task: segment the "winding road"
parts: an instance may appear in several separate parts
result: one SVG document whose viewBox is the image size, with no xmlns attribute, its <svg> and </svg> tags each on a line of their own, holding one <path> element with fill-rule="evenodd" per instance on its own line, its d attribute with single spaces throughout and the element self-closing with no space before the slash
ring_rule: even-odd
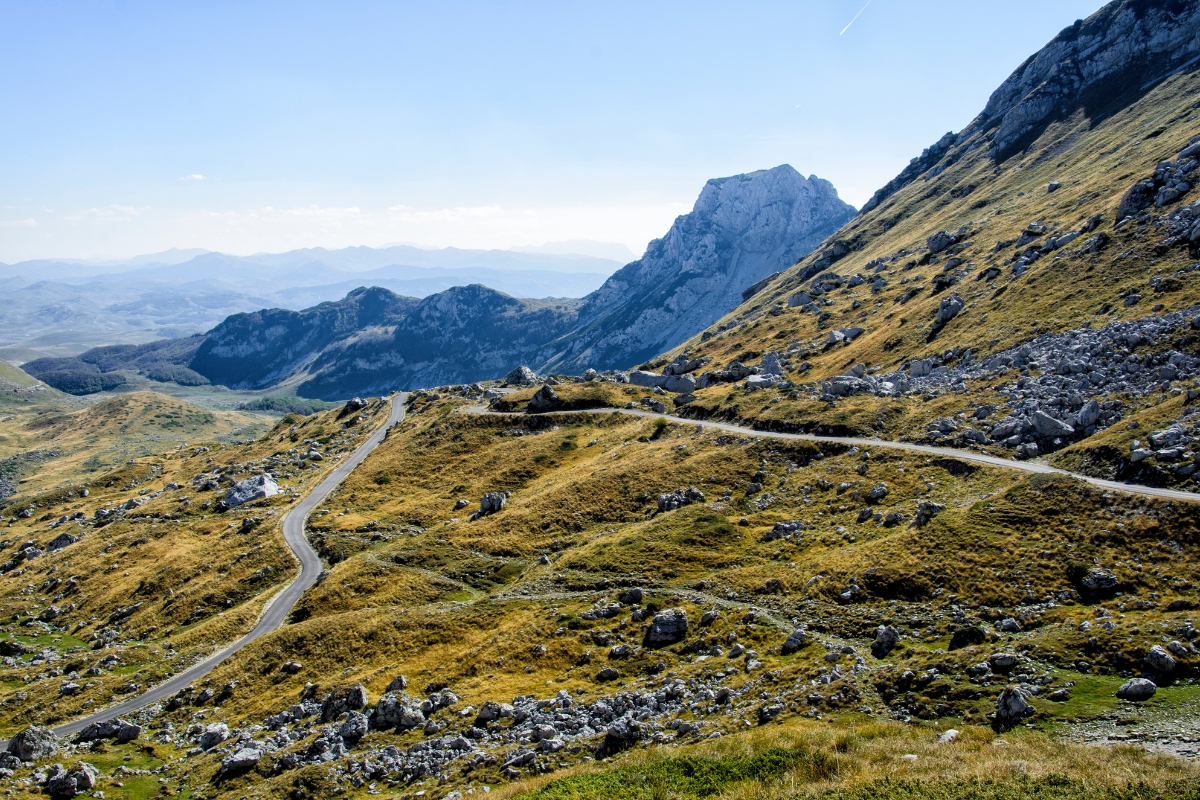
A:
<svg viewBox="0 0 1200 800">
<path fill-rule="evenodd" d="M 726 423 L 687 419 L 675 416 L 634 409 L 599 408 L 574 411 L 545 412 L 545 415 L 600 413 L 615 413 L 652 418 L 664 418 L 682 424 L 697 425 L 707 429 L 719 430 L 751 437 L 845 444 L 851 446 L 896 449 L 950 458 L 1029 473 L 1062 475 L 1083 481 L 1102 489 L 1157 498 L 1196 502 L 1200 501 L 1200 494 L 1179 490 L 1149 487 L 1098 478 L 1061 469 L 1033 461 L 1020 461 L 966 450 L 868 438 L 826 436 L 811 434 L 792 434 L 757 430 Z M 516 412 L 490 412 L 483 406 L 475 406 L 468 409 L 469 413 L 523 417 L 530 415 Z"/>
<path fill-rule="evenodd" d="M 295 603 L 315 583 L 323 568 L 319 557 L 307 540 L 305 525 L 308 516 L 385 438 L 387 430 L 404 418 L 406 393 L 392 395 L 390 415 L 387 422 L 381 426 L 346 459 L 332 470 L 319 485 L 283 517 L 284 540 L 301 564 L 300 574 L 290 584 L 269 601 L 252 630 L 234 643 L 181 673 L 137 696 L 79 719 L 54 727 L 52 731 L 61 736 L 73 735 L 94 722 L 109 720 L 132 712 L 146 705 L 164 700 L 188 685 L 205 676 L 221 663 L 250 643 L 281 628 Z M 0 742 L 0 749 L 7 748 L 7 742 Z"/>
<path fill-rule="evenodd" d="M 280 628 L 299 598 L 315 583 L 322 569 L 322 562 L 307 540 L 305 524 L 308 515 L 384 440 L 387 430 L 404 418 L 407 392 L 392 396 L 390 418 L 282 519 L 285 541 L 301 564 L 300 575 L 267 604 L 254 627 L 247 635 L 201 662 L 138 696 L 52 729 L 61 737 L 75 734 L 90 724 L 128 714 L 148 704 L 164 700 L 207 674 L 225 660 L 253 641 Z M 577 411 L 547 412 L 551 415 L 596 413 L 614 413 L 651 418 L 666 418 L 676 422 L 752 437 L 842 444 L 852 446 L 895 449 L 944 457 L 1033 474 L 1057 474 L 1081 480 L 1102 489 L 1159 498 L 1193 502 L 1200 501 L 1200 495 L 1185 491 L 1142 486 L 1101 479 L 1030 461 L 1019 461 L 965 450 L 867 438 L 792 434 L 757 430 L 726 423 L 693 420 L 635 409 L 589 409 Z M 466 409 L 469 413 L 516 417 L 529 416 L 521 413 L 491 412 L 481 405 Z M 0 750 L 8 743 L 0 740 Z"/>
</svg>

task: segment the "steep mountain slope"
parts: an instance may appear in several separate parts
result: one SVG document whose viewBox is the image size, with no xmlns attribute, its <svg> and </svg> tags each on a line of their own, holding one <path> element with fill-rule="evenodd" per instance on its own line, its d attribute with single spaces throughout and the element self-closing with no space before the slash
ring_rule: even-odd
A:
<svg viewBox="0 0 1200 800">
<path fill-rule="evenodd" d="M 1159 427 L 1182 424 L 1192 401 L 1182 396 L 1200 374 L 1200 344 L 1190 323 L 1199 302 L 1200 208 L 1192 185 L 1200 174 L 1200 3 L 1117 2 L 1065 30 L 1003 83 L 980 115 L 958 134 L 947 134 L 876 195 L 862 212 L 813 254 L 784 272 L 717 324 L 654 362 L 659 368 L 686 351 L 696 375 L 714 373 L 684 413 L 784 427 L 825 427 L 986 447 L 1003 446 L 1013 455 L 1031 457 L 1081 444 L 1154 405 L 1178 398 L 1175 417 L 1151 416 Z M 1125 474 L 1134 438 L 1147 448 L 1146 429 L 1105 445 L 1104 474 Z M 1143 465 L 1165 483 L 1190 482 L 1191 464 L 1152 459 Z M 747 386 L 735 361 L 765 374 Z"/>
<path fill-rule="evenodd" d="M 854 215 L 854 208 L 840 200 L 833 185 L 812 175 L 806 179 L 788 164 L 772 169 L 708 181 L 691 212 L 678 218 L 666 236 L 651 242 L 642 258 L 623 267 L 595 292 L 583 299 L 578 327 L 554 346 L 560 350 L 544 364 L 544 369 L 580 373 L 589 366 L 600 369 L 627 368 L 672 347 L 716 321 L 742 300 L 742 291 L 771 274 L 793 264 Z"/>
</svg>

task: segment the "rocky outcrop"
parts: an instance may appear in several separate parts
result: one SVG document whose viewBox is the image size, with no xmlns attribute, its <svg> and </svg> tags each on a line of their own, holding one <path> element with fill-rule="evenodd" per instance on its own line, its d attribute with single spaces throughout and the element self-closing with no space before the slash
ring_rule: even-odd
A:
<svg viewBox="0 0 1200 800">
<path fill-rule="evenodd" d="M 982 112 L 958 134 L 948 133 L 909 164 L 897 177 L 884 186 L 863 206 L 862 214 L 875 209 L 898 191 L 917 180 L 934 178 L 969 151 L 986 144 L 993 160 L 1003 160 L 1029 144 L 1053 122 L 1083 108 L 1090 118 L 1106 116 L 1132 101 L 1161 80 L 1177 72 L 1200 65 L 1200 4 L 1175 0 L 1115 0 L 1084 20 L 1077 20 L 1017 68 L 992 94 Z"/>
<path fill-rule="evenodd" d="M 225 508 L 232 508 L 256 500 L 265 499 L 278 494 L 280 490 L 278 485 L 272 476 L 268 474 L 262 474 L 238 482 L 228 490 L 223 498 Z"/>
<path fill-rule="evenodd" d="M 996 127 L 990 150 L 994 157 L 1003 157 L 1023 142 L 1037 135 L 1054 119 L 1084 103 L 1120 102 L 1122 94 L 1136 94 L 1200 58 L 1200 4 L 1170 0 L 1119 0 L 1065 29 L 1020 67 L 992 94 L 984 110 L 966 131 Z"/>
<path fill-rule="evenodd" d="M 788 164 L 772 169 L 708 181 L 691 212 L 678 218 L 666 236 L 651 242 L 642 258 L 620 269 L 598 290 L 583 300 L 576 328 L 553 345 L 557 351 L 546 361 L 543 370 L 579 372 L 588 367 L 623 369 L 666 351 L 707 327 L 743 301 L 743 294 L 770 274 L 793 265 L 855 214 L 853 208 L 840 200 L 832 184 L 814 176 L 805 178 Z"/>
<path fill-rule="evenodd" d="M 62 800 L 75 797 L 80 794 L 91 791 L 95 786 L 100 776 L 99 770 L 89 763 L 80 761 L 73 764 L 69 768 L 61 764 L 52 764 L 45 774 L 44 788 L 47 795 L 56 800 Z"/>
<path fill-rule="evenodd" d="M 8 743 L 7 752 L 15 756 L 23 762 L 32 762 L 51 757 L 57 754 L 59 747 L 59 740 L 50 729 L 32 726 L 23 730 L 10 739 Z"/>
</svg>

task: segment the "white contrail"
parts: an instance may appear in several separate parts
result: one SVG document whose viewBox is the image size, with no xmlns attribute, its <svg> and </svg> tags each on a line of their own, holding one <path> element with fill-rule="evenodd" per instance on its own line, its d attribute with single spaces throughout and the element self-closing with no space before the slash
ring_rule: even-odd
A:
<svg viewBox="0 0 1200 800">
<path fill-rule="evenodd" d="M 867 0 L 867 3 L 863 7 L 839 34 L 839 36 L 845 33 L 857 19 L 870 4 L 871 0 Z"/>
</svg>

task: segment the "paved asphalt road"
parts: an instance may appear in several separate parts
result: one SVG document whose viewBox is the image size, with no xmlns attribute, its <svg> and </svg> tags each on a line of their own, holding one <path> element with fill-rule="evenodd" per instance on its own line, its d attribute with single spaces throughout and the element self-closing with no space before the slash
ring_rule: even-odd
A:
<svg viewBox="0 0 1200 800">
<path fill-rule="evenodd" d="M 978 453 L 973 451 L 876 439 L 768 432 L 724 423 L 692 420 L 635 409 L 598 408 L 588 410 L 557 412 L 546 412 L 552 414 L 615 413 L 652 418 L 667 418 L 682 424 L 692 424 L 747 436 L 785 440 L 797 440 L 817 442 L 830 442 L 862 447 L 897 449 L 951 458 L 1030 473 L 1065 475 L 1104 489 L 1152 497 L 1195 502 L 1200 501 L 1200 494 L 1179 490 L 1157 488 L 1106 480 L 1068 471 L 1031 461 L 1021 461 Z M 471 413 L 486 414 L 506 412 L 490 412 L 480 405 L 469 409 Z M 507 412 L 506 415 L 519 417 L 525 414 Z"/>
<path fill-rule="evenodd" d="M 307 540 L 304 528 L 307 517 L 384 439 L 388 429 L 404 418 L 406 393 L 392 396 L 390 419 L 367 439 L 353 454 L 340 464 L 283 519 L 285 541 L 301 563 L 301 571 L 297 578 L 269 602 L 250 633 L 198 664 L 139 695 L 80 719 L 54 727 L 54 732 L 61 736 L 73 735 L 91 723 L 107 720 L 130 713 L 146 705 L 167 699 L 181 689 L 206 675 L 218 665 L 248 644 L 282 626 L 295 603 L 317 579 L 322 569 L 322 562 Z M 7 741 L 2 741 L 0 749 L 7 748 Z"/>
</svg>

